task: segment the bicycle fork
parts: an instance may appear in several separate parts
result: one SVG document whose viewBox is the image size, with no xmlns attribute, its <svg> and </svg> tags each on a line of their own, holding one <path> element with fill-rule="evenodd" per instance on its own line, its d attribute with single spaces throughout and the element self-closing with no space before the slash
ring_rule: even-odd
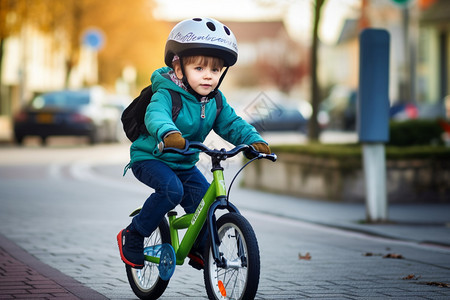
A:
<svg viewBox="0 0 450 300">
<path fill-rule="evenodd" d="M 227 196 L 224 177 L 223 173 L 223 169 L 220 164 L 220 157 L 214 157 L 212 160 L 212 165 L 213 181 L 212 186 L 214 186 L 216 190 L 216 199 L 211 205 L 208 210 L 206 222 L 207 222 L 207 226 L 210 236 L 211 243 L 210 245 L 212 252 L 214 260 L 218 267 L 223 268 L 227 268 L 227 261 L 219 251 L 220 241 L 218 234 L 218 230 L 216 220 L 215 213 L 217 209 L 226 209 L 230 212 L 232 212 L 240 214 L 236 206 L 229 202 Z"/>
<path fill-rule="evenodd" d="M 208 211 L 207 220 L 207 225 L 210 236 L 211 243 L 210 247 L 211 247 L 213 257 L 218 267 L 225 268 L 229 267 L 228 263 L 224 257 L 223 257 L 219 251 L 220 241 L 218 234 L 218 230 L 216 221 L 215 212 L 218 209 L 226 209 L 230 212 L 234 212 L 239 214 L 237 207 L 227 201 L 226 196 L 219 196 L 216 200 L 211 206 Z M 241 250 L 241 246 L 237 249 Z"/>
</svg>

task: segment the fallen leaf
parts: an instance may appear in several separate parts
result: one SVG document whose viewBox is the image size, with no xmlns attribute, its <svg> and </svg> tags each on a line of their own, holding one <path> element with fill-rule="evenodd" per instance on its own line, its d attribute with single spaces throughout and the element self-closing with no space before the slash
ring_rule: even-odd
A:
<svg viewBox="0 0 450 300">
<path fill-rule="evenodd" d="M 367 253 L 363 253 L 363 256 L 369 257 L 372 256 L 381 256 L 383 255 L 379 253 L 365 252 Z"/>
<path fill-rule="evenodd" d="M 391 253 L 384 255 L 383 258 L 390 258 L 397 259 L 401 259 L 405 258 L 400 254 Z"/>
<path fill-rule="evenodd" d="M 419 280 L 417 279 L 421 278 L 421 276 L 417 276 L 414 274 L 409 274 L 408 276 L 401 278 L 404 280 L 411 280 L 415 279 L 413 280 Z"/>
<path fill-rule="evenodd" d="M 300 260 L 310 260 L 311 258 L 310 254 L 309 253 L 308 251 L 303 257 L 300 252 L 298 255 L 299 259 Z"/>
<path fill-rule="evenodd" d="M 446 283 L 438 282 L 426 282 L 427 285 L 429 285 L 441 287 L 450 287 L 450 285 Z"/>
</svg>

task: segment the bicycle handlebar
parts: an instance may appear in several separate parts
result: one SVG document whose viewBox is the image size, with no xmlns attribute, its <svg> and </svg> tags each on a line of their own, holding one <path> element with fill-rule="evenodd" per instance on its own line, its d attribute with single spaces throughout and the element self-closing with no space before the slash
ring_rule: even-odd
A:
<svg viewBox="0 0 450 300">
<path fill-rule="evenodd" d="M 253 156 L 258 159 L 266 159 L 270 160 L 274 162 L 277 160 L 277 155 L 273 153 L 269 154 L 261 153 L 255 150 L 252 146 L 243 144 L 239 145 L 228 151 L 225 149 L 211 149 L 207 147 L 207 146 L 200 142 L 190 142 L 186 139 L 186 144 L 184 149 L 181 149 L 169 147 L 165 147 L 162 141 L 158 146 L 158 148 L 161 153 L 175 153 L 185 155 L 191 155 L 197 153 L 196 151 L 192 151 L 191 149 L 196 149 L 212 157 L 216 157 L 222 160 L 233 157 L 241 152 L 246 151 Z"/>
</svg>

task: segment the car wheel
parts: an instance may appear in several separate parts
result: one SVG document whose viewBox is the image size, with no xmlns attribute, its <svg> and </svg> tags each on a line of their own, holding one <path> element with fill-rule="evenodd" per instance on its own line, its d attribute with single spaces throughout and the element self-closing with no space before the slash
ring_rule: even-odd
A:
<svg viewBox="0 0 450 300">
<path fill-rule="evenodd" d="M 15 137 L 15 141 L 17 144 L 22 146 L 24 141 L 24 136 L 22 136 L 16 135 Z"/>
<path fill-rule="evenodd" d="M 89 144 L 94 145 L 98 143 L 99 143 L 100 138 L 99 137 L 98 130 L 95 130 L 95 131 L 90 134 L 89 133 L 88 139 L 89 137 Z"/>
<path fill-rule="evenodd" d="M 118 122 L 115 127 L 115 134 L 114 141 L 118 143 L 124 143 L 128 141 L 128 139 L 126 136 L 121 122 Z"/>
</svg>

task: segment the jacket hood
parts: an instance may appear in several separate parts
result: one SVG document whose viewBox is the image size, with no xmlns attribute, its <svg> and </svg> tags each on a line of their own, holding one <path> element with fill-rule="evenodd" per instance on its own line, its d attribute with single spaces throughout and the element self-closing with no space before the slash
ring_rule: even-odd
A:
<svg viewBox="0 0 450 300">
<path fill-rule="evenodd" d="M 151 77 L 152 87 L 153 92 L 156 93 L 157 90 L 162 89 L 168 89 L 173 90 L 181 94 L 188 99 L 196 100 L 195 96 L 191 94 L 173 82 L 166 74 L 174 70 L 168 67 L 163 67 L 154 71 Z"/>
</svg>

